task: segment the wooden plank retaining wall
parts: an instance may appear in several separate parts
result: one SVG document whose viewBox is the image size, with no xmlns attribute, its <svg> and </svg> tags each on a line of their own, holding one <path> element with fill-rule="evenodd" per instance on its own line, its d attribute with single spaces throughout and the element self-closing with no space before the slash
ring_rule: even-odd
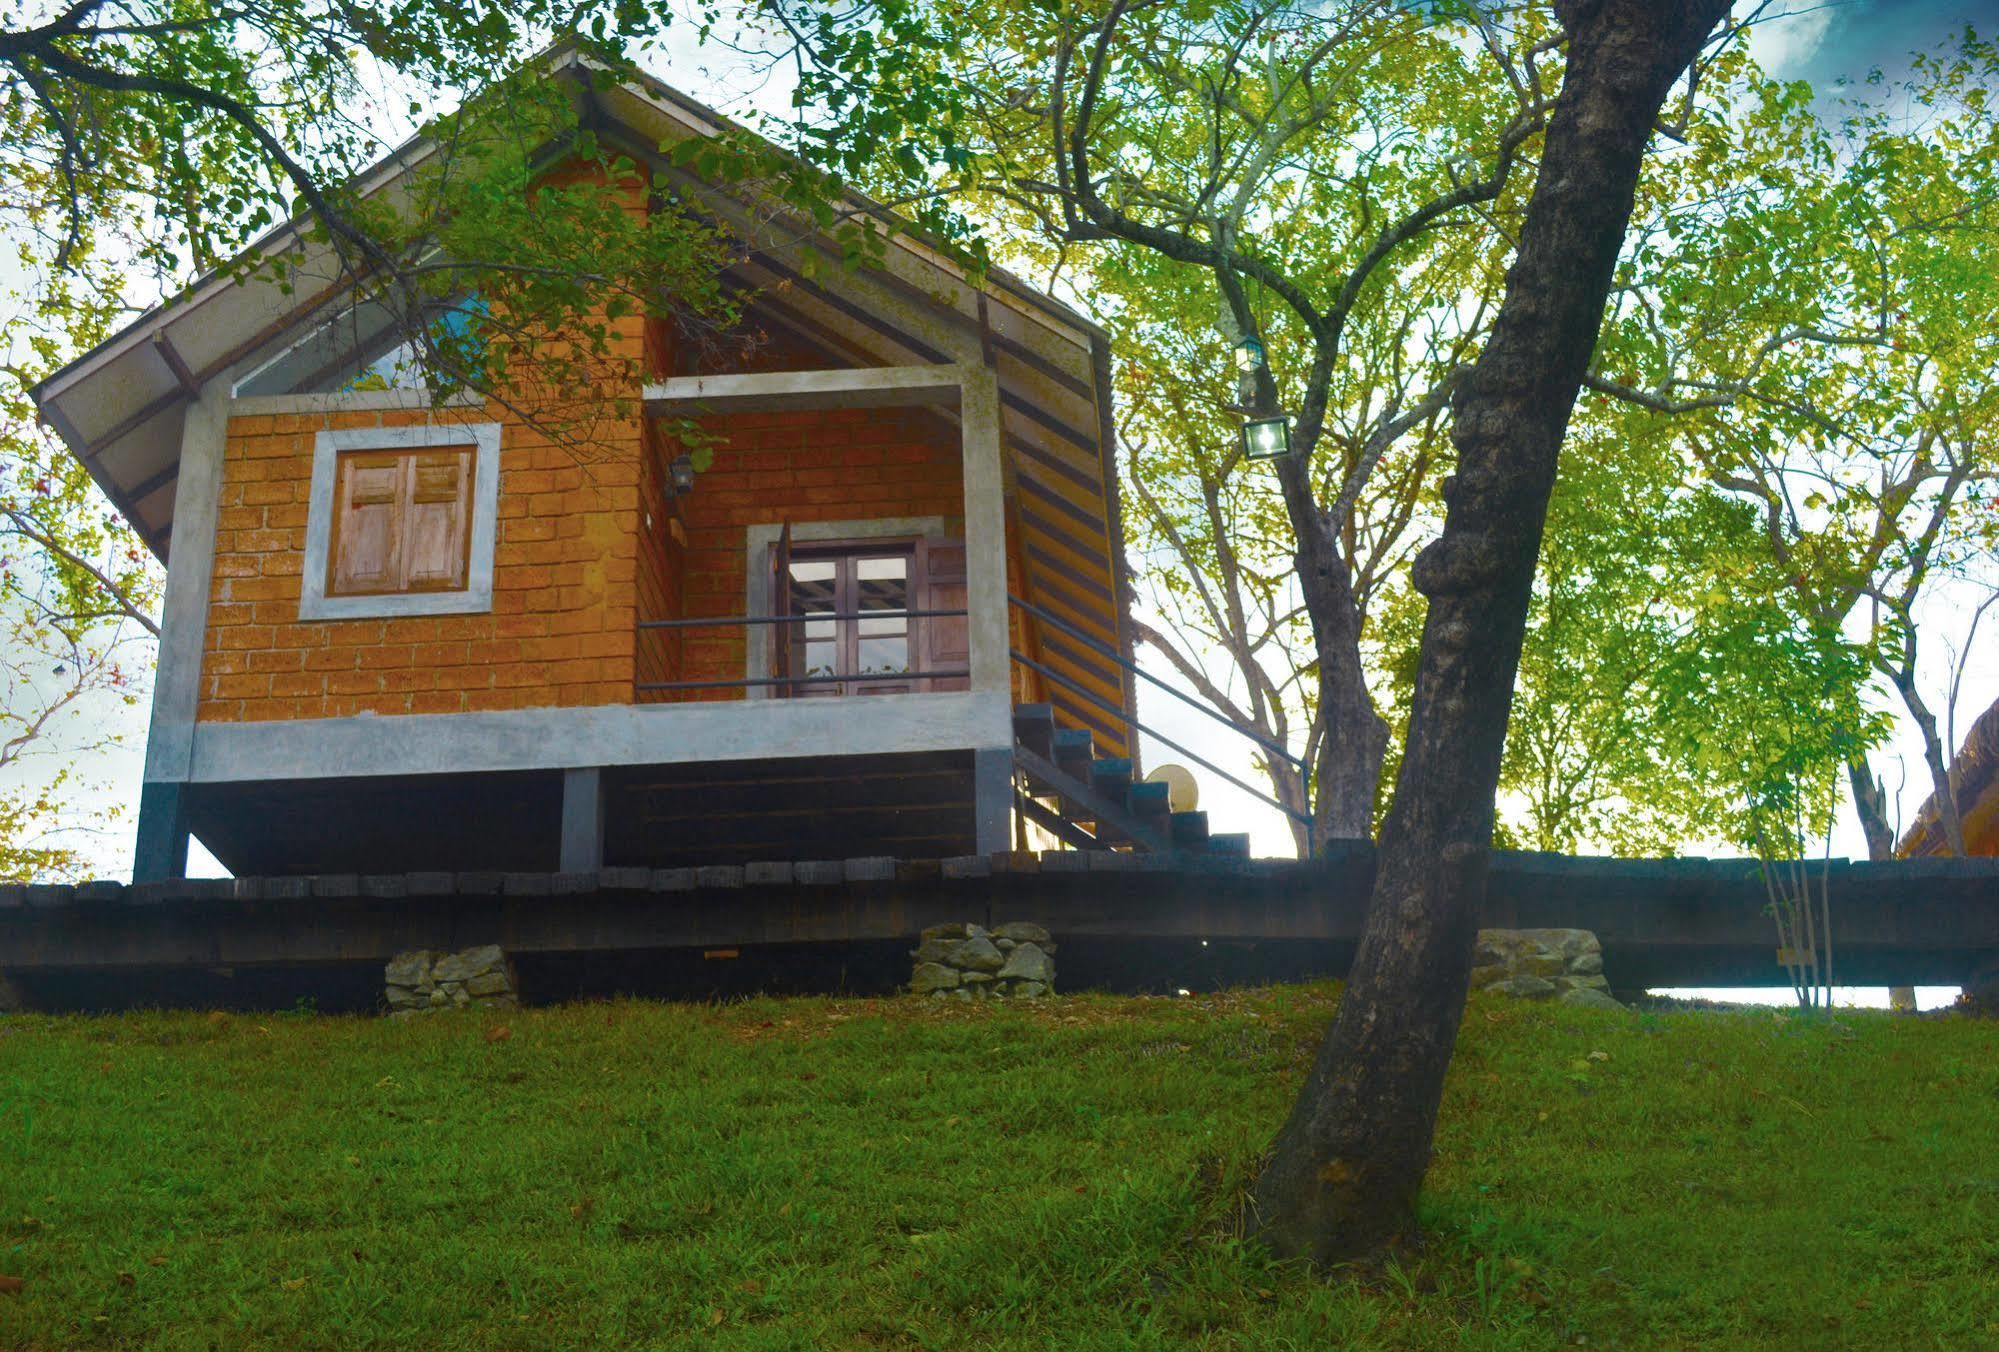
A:
<svg viewBox="0 0 1999 1352">
<path fill-rule="evenodd" d="M 1034 920 L 1066 944 L 1222 942 L 1282 955 L 1286 945 L 1316 945 L 1326 971 L 1342 970 L 1360 930 L 1374 863 L 1371 848 L 1351 844 L 1313 862 L 1064 852 L 925 860 L 871 858 L 590 873 L 429 873 L 0 887 L 0 973 L 378 962 L 401 950 L 495 942 L 520 955 L 849 943 L 908 939 L 937 922 Z M 1773 930 L 1753 860 L 1618 860 L 1500 852 L 1494 857 L 1484 925 L 1590 928 L 1601 938 L 1613 986 L 1782 984 Z M 1930 859 L 1881 863 L 1833 861 L 1828 867 L 1838 979 L 1851 984 L 1963 984 L 1999 971 L 1999 859 Z"/>
</svg>

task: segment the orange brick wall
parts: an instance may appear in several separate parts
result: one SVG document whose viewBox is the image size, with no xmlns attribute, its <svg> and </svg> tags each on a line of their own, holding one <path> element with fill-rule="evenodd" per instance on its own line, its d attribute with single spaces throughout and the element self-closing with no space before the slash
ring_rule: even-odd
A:
<svg viewBox="0 0 1999 1352">
<path fill-rule="evenodd" d="M 649 448 L 641 466 L 640 495 L 641 512 L 638 548 L 638 618 L 642 620 L 680 617 L 684 528 L 666 488 L 664 460 L 658 450 L 656 438 L 648 434 Z M 683 630 L 647 630 L 639 633 L 636 640 L 637 679 L 641 682 L 668 682 L 682 679 Z M 669 697 L 661 692 L 648 692 L 638 697 L 649 700 Z"/>
<path fill-rule="evenodd" d="M 933 412 L 918 408 L 881 408 L 818 412 L 748 413 L 706 420 L 703 428 L 715 438 L 713 462 L 684 503 L 687 534 L 682 595 L 688 617 L 743 615 L 747 591 L 747 526 L 900 517 L 943 517 L 948 536 L 963 537 L 963 502 L 960 439 L 956 428 Z M 741 679 L 745 674 L 745 645 L 741 628 L 685 631 L 684 679 Z M 742 698 L 739 689 L 696 693 L 711 698 Z"/>
<path fill-rule="evenodd" d="M 261 720 L 375 714 L 435 713 L 630 702 L 634 675 L 639 437 L 636 423 L 598 427 L 591 453 L 555 443 L 494 411 L 487 415 L 474 410 L 234 417 L 229 421 L 198 717 L 204 720 Z M 503 422 L 492 612 L 483 614 L 301 622 L 298 613 L 314 436 L 319 430 L 420 423 L 432 420 Z"/>
</svg>

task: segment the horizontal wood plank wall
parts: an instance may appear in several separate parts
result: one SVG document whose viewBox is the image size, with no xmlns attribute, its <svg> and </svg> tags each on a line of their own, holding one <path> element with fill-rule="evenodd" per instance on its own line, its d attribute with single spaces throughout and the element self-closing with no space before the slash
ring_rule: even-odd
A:
<svg viewBox="0 0 1999 1352">
<path fill-rule="evenodd" d="M 1023 353 L 1001 352 L 1001 374 L 1028 392 L 1007 394 L 1002 400 L 1003 442 L 1012 475 L 1023 596 L 1114 652 L 1121 648 L 1114 558 L 1122 543 L 1114 539 L 1094 402 L 1088 385 L 1026 362 Z M 1103 707 L 1126 708 L 1129 677 L 1115 662 L 1037 619 L 1024 617 L 1030 645 L 1015 644 L 1080 689 L 1051 678 L 1038 682 L 1039 696 L 1054 706 L 1060 723 L 1091 730 L 1103 755 L 1130 755 L 1135 749 L 1127 720 Z"/>
</svg>

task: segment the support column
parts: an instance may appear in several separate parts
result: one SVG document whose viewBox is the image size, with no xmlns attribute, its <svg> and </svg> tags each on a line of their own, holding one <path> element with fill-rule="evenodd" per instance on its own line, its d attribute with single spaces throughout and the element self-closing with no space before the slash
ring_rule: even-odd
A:
<svg viewBox="0 0 1999 1352">
<path fill-rule="evenodd" d="M 598 767 L 564 770 L 563 785 L 559 869 L 564 872 L 596 872 L 603 864 L 603 806 L 602 773 Z"/>
<path fill-rule="evenodd" d="M 973 691 L 1004 694 L 1012 689 L 1007 588 L 1004 487 L 1001 459 L 1000 406 L 996 373 L 988 366 L 970 363 L 964 367 L 960 406 L 965 516 L 970 687 Z"/>
<path fill-rule="evenodd" d="M 219 378 L 185 409 L 178 465 L 168 571 L 161 612 L 161 639 L 155 676 L 133 870 L 135 883 L 185 877 L 189 846 L 184 786 L 189 778 L 211 583 L 229 406 L 227 379 Z"/>
<path fill-rule="evenodd" d="M 184 879 L 187 871 L 190 835 L 185 802 L 188 787 L 180 782 L 150 781 L 142 784 L 140 797 L 132 876 L 135 883 Z"/>
<path fill-rule="evenodd" d="M 1014 762 L 1012 747 L 976 749 L 974 754 L 975 852 L 979 854 L 1001 853 L 1011 849 Z"/>
</svg>

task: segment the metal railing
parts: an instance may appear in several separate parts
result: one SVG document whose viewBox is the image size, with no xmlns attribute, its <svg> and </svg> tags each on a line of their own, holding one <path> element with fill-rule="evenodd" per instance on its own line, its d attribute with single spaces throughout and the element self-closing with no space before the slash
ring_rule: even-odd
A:
<svg viewBox="0 0 1999 1352">
<path fill-rule="evenodd" d="M 635 690 L 642 693 L 718 689 L 739 689 L 970 678 L 969 668 L 923 669 L 902 671 L 655 682 L 635 682 Z M 966 608 L 952 609 L 876 610 L 853 612 L 819 612 L 803 615 L 725 616 L 637 621 L 635 628 L 641 631 L 741 627 L 869 620 L 907 620 L 968 617 Z"/>
<path fill-rule="evenodd" d="M 1021 597 L 1009 594 L 1009 604 L 1132 674 L 1143 679 L 1298 770 L 1306 799 L 1310 802 L 1311 768 L 1308 759 L 1293 754 L 1287 747 L 1257 733 L 1241 728 L 1218 710 L 1144 670 L 1121 653 L 1072 624 Z M 1133 714 L 1074 679 L 1014 648 L 1011 660 L 1069 691 L 1175 751 L 1276 810 L 1303 828 L 1308 856 L 1314 846 L 1312 814 L 1294 808 L 1136 718 Z"/>
</svg>

